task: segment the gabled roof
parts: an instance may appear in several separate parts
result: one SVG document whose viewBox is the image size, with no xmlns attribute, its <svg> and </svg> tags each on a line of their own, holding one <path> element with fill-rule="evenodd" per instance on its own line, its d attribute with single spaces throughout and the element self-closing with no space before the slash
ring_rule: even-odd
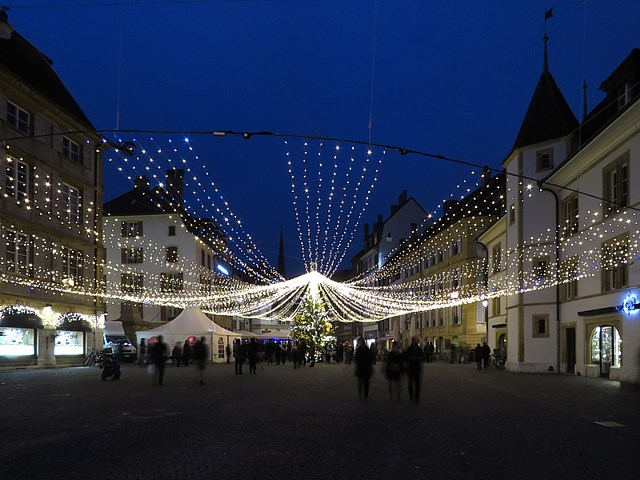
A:
<svg viewBox="0 0 640 480">
<path fill-rule="evenodd" d="M 94 130 L 93 126 L 51 66 L 53 62 L 18 33 L 13 31 L 10 39 L 0 39 L 0 65 L 18 77 L 25 83 L 47 98 L 89 129 Z"/>
<path fill-rule="evenodd" d="M 225 235 L 211 219 L 194 217 L 181 205 L 172 200 L 163 187 L 158 186 L 152 189 L 149 188 L 149 180 L 144 177 L 139 177 L 133 189 L 103 204 L 103 216 L 130 216 L 139 217 L 147 215 L 178 214 L 189 232 L 198 237 L 216 251 L 220 250 L 219 245 L 215 245 L 215 240 L 222 240 L 225 244 L 228 240 Z"/>
<path fill-rule="evenodd" d="M 535 144 L 568 135 L 578 127 L 578 121 L 566 101 L 550 72 L 545 68 L 540 77 L 514 144 L 513 149 Z"/>
</svg>

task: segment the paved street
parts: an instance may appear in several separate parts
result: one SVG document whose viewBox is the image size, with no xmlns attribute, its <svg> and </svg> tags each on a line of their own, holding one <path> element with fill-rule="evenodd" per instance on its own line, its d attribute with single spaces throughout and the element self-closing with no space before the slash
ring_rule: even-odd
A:
<svg viewBox="0 0 640 480">
<path fill-rule="evenodd" d="M 84 367 L 0 372 L 1 423 L 0 472 L 1 479 L 268 479 L 308 478 L 329 479 L 427 478 L 432 479 L 634 479 L 640 477 L 640 394 L 621 390 L 616 382 L 570 376 L 513 374 L 493 369 L 478 372 L 473 365 L 425 364 L 421 404 L 409 404 L 406 391 L 400 404 L 389 400 L 386 382 L 377 364 L 369 401 L 358 400 L 352 365 L 321 365 L 296 371 L 290 366 L 267 365 L 255 375 L 234 376 L 232 365 L 210 365 L 205 386 L 196 385 L 194 368 L 167 367 L 164 387 L 153 387 L 144 369 L 125 363 L 121 381 L 101 381 L 97 367 Z"/>
</svg>

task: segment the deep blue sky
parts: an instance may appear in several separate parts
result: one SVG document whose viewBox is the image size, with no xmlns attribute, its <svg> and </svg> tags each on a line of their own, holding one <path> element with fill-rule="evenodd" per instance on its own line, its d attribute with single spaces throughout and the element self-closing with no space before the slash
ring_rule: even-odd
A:
<svg viewBox="0 0 640 480">
<path fill-rule="evenodd" d="M 597 87 L 634 47 L 640 47 L 640 2 L 635 0 L 477 1 L 386 1 L 376 0 L 171 2 L 146 4 L 124 0 L 121 5 L 73 6 L 101 1 L 41 1 L 10 1 L 9 20 L 12 26 L 54 61 L 54 67 L 97 129 L 114 129 L 118 110 L 120 129 L 217 130 L 261 130 L 368 140 L 370 112 L 373 120 L 370 140 L 498 167 L 511 148 L 542 68 L 545 10 L 554 5 L 554 17 L 548 21 L 550 69 L 578 118 L 582 109 L 582 80 L 587 78 L 590 109 L 603 98 Z M 284 224 L 288 255 L 299 256 L 282 142 L 271 139 L 217 139 L 192 137 L 192 144 L 235 211 L 275 266 L 280 226 Z M 405 189 L 430 211 L 455 189 L 457 179 L 469 176 L 469 170 L 420 157 L 389 155 L 364 221 L 373 222 L 379 212 L 388 217 L 389 207 Z M 110 199 L 129 187 L 116 172 L 106 171 L 105 199 Z M 289 259 L 289 270 L 300 269 Z"/>
</svg>

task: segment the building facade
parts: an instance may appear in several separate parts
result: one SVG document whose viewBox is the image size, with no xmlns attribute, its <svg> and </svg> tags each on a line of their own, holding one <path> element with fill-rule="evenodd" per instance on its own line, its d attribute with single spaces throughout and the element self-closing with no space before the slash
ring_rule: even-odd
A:
<svg viewBox="0 0 640 480">
<path fill-rule="evenodd" d="M 104 210 L 103 226 L 107 261 L 106 278 L 108 295 L 107 308 L 109 319 L 122 321 L 129 338 L 135 338 L 134 332 L 154 327 L 172 320 L 180 313 L 185 305 L 182 299 L 193 301 L 199 298 L 204 305 L 213 284 L 220 275 L 231 276 L 233 271 L 224 254 L 226 238 L 212 221 L 193 217 L 181 207 L 183 201 L 184 173 L 181 169 L 167 170 L 166 187 L 158 186 L 152 188 L 148 179 L 144 177 L 137 178 L 133 189 L 105 203 Z M 231 318 L 217 316 L 214 320 L 226 328 L 231 328 Z"/>
<path fill-rule="evenodd" d="M 504 163 L 507 174 L 507 212 L 504 218 L 484 235 L 482 240 L 488 245 L 490 264 L 489 291 L 507 292 L 498 300 L 500 307 L 490 312 L 491 346 L 506 346 L 508 370 L 526 372 L 556 371 L 591 376 L 605 376 L 629 385 L 640 382 L 640 327 L 636 318 L 640 294 L 640 272 L 636 260 L 640 254 L 637 242 L 639 228 L 637 214 L 640 204 L 640 192 L 635 188 L 640 162 L 640 108 L 638 84 L 640 80 L 640 50 L 635 49 L 600 86 L 606 97 L 578 124 L 550 74 L 546 63 L 514 147 Z"/>
<path fill-rule="evenodd" d="M 0 265 L 2 284 L 0 291 L 0 366 L 70 364 L 83 362 L 88 348 L 100 345 L 104 306 L 101 295 L 104 252 L 101 241 L 102 169 L 103 138 L 93 132 L 93 126 L 52 68 L 52 61 L 14 30 L 8 39 L 0 39 L 0 135 L 3 154 L 0 158 Z"/>
</svg>

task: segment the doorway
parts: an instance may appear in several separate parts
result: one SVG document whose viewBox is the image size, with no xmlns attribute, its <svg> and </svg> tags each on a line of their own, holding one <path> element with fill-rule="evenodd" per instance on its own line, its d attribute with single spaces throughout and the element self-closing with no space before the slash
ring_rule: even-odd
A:
<svg viewBox="0 0 640 480">
<path fill-rule="evenodd" d="M 609 377 L 611 366 L 621 366 L 621 339 L 618 330 L 611 325 L 604 325 L 595 327 L 591 335 L 591 363 L 599 365 L 600 376 L 607 378 Z"/>
</svg>

